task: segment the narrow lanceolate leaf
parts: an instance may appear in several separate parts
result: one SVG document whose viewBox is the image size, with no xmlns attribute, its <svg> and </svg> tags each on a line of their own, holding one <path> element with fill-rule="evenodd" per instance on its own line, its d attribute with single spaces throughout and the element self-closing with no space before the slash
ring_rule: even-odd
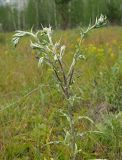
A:
<svg viewBox="0 0 122 160">
<path fill-rule="evenodd" d="M 14 37 L 12 40 L 13 43 L 15 47 L 16 47 L 19 42 L 20 38 L 18 37 Z"/>
<path fill-rule="evenodd" d="M 16 31 L 16 35 L 15 33 L 14 37 L 22 37 L 27 34 L 25 33 L 27 32 L 22 31 Z"/>
<path fill-rule="evenodd" d="M 54 57 L 54 61 L 57 61 L 58 59 L 57 55 L 55 53 Z"/>
<path fill-rule="evenodd" d="M 64 55 L 66 46 L 64 44 L 62 47 L 61 45 L 60 54 L 60 59 L 62 59 L 63 55 Z"/>
<path fill-rule="evenodd" d="M 70 118 L 69 118 L 68 114 L 67 114 L 60 110 L 59 112 L 63 115 L 62 116 L 66 117 L 67 121 L 70 122 Z"/>
<path fill-rule="evenodd" d="M 94 124 L 94 121 L 90 118 L 87 116 L 79 116 L 77 120 L 77 121 L 80 120 L 84 119 L 87 120 L 93 124 Z"/>
<path fill-rule="evenodd" d="M 12 41 L 15 47 L 16 47 L 19 42 L 20 38 L 21 38 L 27 34 L 27 32 L 23 31 L 16 31 L 16 32 L 13 36 L 13 37 Z"/>
<path fill-rule="evenodd" d="M 77 136 L 82 137 L 89 134 L 98 134 L 99 135 L 104 134 L 104 132 L 98 131 L 85 131 L 87 132 L 77 133 Z"/>
<path fill-rule="evenodd" d="M 59 145 L 57 144 L 63 144 L 63 141 L 50 141 L 50 142 L 43 145 L 42 148 L 46 147 L 47 145 L 51 145 L 55 144 Z"/>
<path fill-rule="evenodd" d="M 32 40 L 30 46 L 32 49 L 43 49 L 43 47 L 37 43 L 33 43 Z"/>
<path fill-rule="evenodd" d="M 38 67 L 42 66 L 42 65 L 44 61 L 44 57 L 42 57 L 39 59 L 38 66 Z"/>
<path fill-rule="evenodd" d="M 69 145 L 71 139 L 71 135 L 69 131 L 66 130 L 65 132 L 65 136 L 64 143 L 65 144 Z"/>
</svg>

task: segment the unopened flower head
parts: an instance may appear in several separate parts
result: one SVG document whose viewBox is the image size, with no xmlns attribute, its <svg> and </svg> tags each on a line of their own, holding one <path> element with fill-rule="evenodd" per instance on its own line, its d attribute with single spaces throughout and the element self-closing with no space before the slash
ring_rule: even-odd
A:
<svg viewBox="0 0 122 160">
<path fill-rule="evenodd" d="M 52 31 L 51 27 L 44 27 L 43 29 L 43 33 L 44 32 L 49 35 L 53 32 Z"/>
<path fill-rule="evenodd" d="M 96 17 L 95 28 L 103 27 L 102 26 L 106 25 L 107 21 L 107 17 L 101 14 L 100 18 L 98 20 Z"/>
</svg>

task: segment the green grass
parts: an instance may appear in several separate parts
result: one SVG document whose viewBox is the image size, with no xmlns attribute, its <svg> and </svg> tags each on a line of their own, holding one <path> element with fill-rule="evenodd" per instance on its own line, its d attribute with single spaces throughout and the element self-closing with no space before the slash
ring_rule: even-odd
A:
<svg viewBox="0 0 122 160">
<path fill-rule="evenodd" d="M 11 41 L 13 33 L 1 33 L 0 36 L 0 160 L 51 160 L 52 157 L 55 160 L 69 160 L 70 149 L 63 145 L 51 145 L 43 146 L 53 140 L 61 140 L 64 133 L 63 129 L 67 126 L 66 120 L 62 118 L 57 111 L 59 109 L 65 109 L 66 105 L 62 97 L 56 89 L 51 72 L 46 66 L 42 69 L 37 67 L 37 61 L 35 58 L 35 54 L 28 46 L 28 39 L 24 39 L 16 49 L 12 46 Z M 82 98 L 79 102 L 77 102 L 74 109 L 75 115 L 87 115 L 95 121 L 95 126 L 85 121 L 82 121 L 75 126 L 78 131 L 98 130 L 104 133 L 100 134 L 88 134 L 78 140 L 78 147 L 83 150 L 77 155 L 77 160 L 81 160 L 81 156 L 85 159 L 99 158 L 114 159 L 120 160 L 122 156 L 122 135 L 121 137 L 122 129 L 122 86 L 122 27 L 110 27 L 106 28 L 103 28 L 99 30 L 95 30 L 91 33 L 89 35 L 84 42 L 83 47 L 84 53 L 86 57 L 86 60 L 79 63 L 77 67 L 76 79 L 77 83 L 73 90 Z M 75 45 L 79 39 L 79 29 L 74 30 L 62 31 L 54 31 L 54 39 L 57 40 L 61 37 L 62 42 L 67 46 L 66 60 L 69 65 L 74 49 Z"/>
</svg>

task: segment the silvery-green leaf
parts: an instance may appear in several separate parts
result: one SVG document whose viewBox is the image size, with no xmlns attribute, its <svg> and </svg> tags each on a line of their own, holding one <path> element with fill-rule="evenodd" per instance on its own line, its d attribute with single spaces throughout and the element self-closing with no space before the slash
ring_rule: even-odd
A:
<svg viewBox="0 0 122 160">
<path fill-rule="evenodd" d="M 55 46 L 57 49 L 60 45 L 60 41 L 55 43 Z"/>
<path fill-rule="evenodd" d="M 69 144 L 71 135 L 70 135 L 69 131 L 65 131 L 66 134 L 65 135 L 64 143 L 67 144 Z"/>
<path fill-rule="evenodd" d="M 61 60 L 63 56 L 65 51 L 66 46 L 64 44 L 62 47 L 61 45 L 60 54 L 60 58 Z"/>
<path fill-rule="evenodd" d="M 45 46 L 45 50 L 48 52 L 52 52 L 52 50 L 48 47 L 50 46 Z"/>
<path fill-rule="evenodd" d="M 71 105 L 75 104 L 73 103 L 80 100 L 81 98 L 82 97 L 77 97 L 77 95 L 73 95 L 75 96 L 70 96 L 70 98 L 68 100 Z"/>
<path fill-rule="evenodd" d="M 16 47 L 19 42 L 20 38 L 16 38 L 16 37 L 12 39 L 12 41 L 15 47 Z"/>
<path fill-rule="evenodd" d="M 43 48 L 40 44 L 36 43 L 34 43 L 31 41 L 30 47 L 33 49 L 43 49 Z"/>
<path fill-rule="evenodd" d="M 78 147 L 76 143 L 75 144 L 75 153 L 77 153 L 78 149 Z"/>
<path fill-rule="evenodd" d="M 80 59 L 84 59 L 85 60 L 86 59 L 85 55 L 81 55 L 81 54 L 77 57 Z"/>
<path fill-rule="evenodd" d="M 57 55 L 55 53 L 54 57 L 54 61 L 57 61 Z"/>
<path fill-rule="evenodd" d="M 19 42 L 20 38 L 21 38 L 26 35 L 28 34 L 28 32 L 22 31 L 15 31 L 17 32 L 13 35 L 13 39 L 12 40 L 15 47 L 16 47 L 16 46 Z"/>
<path fill-rule="evenodd" d="M 27 32 L 23 32 L 21 33 L 17 33 L 13 36 L 16 37 L 22 37 L 27 34 L 25 33 Z"/>
<path fill-rule="evenodd" d="M 44 57 L 42 57 L 39 59 L 38 66 L 38 67 L 42 66 L 42 65 L 44 61 Z"/>
<path fill-rule="evenodd" d="M 44 29 L 43 27 L 43 31 L 47 34 L 51 34 L 52 32 L 52 31 L 51 27 L 47 28 L 49 27 L 45 27 Z"/>
<path fill-rule="evenodd" d="M 86 134 L 84 133 L 77 133 L 77 135 L 75 136 L 80 137 L 78 136 L 82 137 Z"/>
</svg>

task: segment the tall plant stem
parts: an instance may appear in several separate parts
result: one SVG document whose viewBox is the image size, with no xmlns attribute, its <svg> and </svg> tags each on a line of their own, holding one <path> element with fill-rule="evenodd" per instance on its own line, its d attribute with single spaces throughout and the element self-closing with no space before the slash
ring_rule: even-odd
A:
<svg viewBox="0 0 122 160">
<path fill-rule="evenodd" d="M 67 77 L 64 70 L 62 63 L 62 60 L 61 62 L 59 58 L 58 61 L 58 62 L 62 72 L 64 84 L 64 92 L 66 100 L 68 100 L 68 114 L 70 121 L 70 127 L 71 141 L 71 146 L 70 144 L 71 150 L 71 158 L 69 159 L 74 160 L 76 159 L 75 146 L 76 142 L 75 135 L 74 118 L 73 113 L 73 104 L 72 106 L 69 102 L 70 94 L 70 90 L 69 85 L 71 80 L 72 81 L 73 74 L 71 71 L 69 82 L 68 81 Z"/>
<path fill-rule="evenodd" d="M 72 112 L 73 105 L 72 107 L 70 103 L 68 106 L 68 111 L 70 122 L 70 130 L 71 134 L 70 132 L 71 136 L 71 148 L 72 152 L 70 153 L 72 153 L 71 158 L 71 160 L 75 160 L 76 158 L 75 147 L 76 141 L 75 136 L 75 132 L 74 121 L 73 110 Z"/>
<path fill-rule="evenodd" d="M 69 159 L 74 160 L 76 160 L 75 146 L 76 144 L 75 132 L 74 119 L 73 110 L 73 106 L 69 101 L 70 96 L 69 89 L 68 87 L 66 92 L 67 94 L 66 95 L 68 102 L 68 109 L 67 107 L 68 111 L 69 121 L 70 125 L 70 129 L 71 141 L 70 145 L 71 149 L 71 158 Z"/>
</svg>

